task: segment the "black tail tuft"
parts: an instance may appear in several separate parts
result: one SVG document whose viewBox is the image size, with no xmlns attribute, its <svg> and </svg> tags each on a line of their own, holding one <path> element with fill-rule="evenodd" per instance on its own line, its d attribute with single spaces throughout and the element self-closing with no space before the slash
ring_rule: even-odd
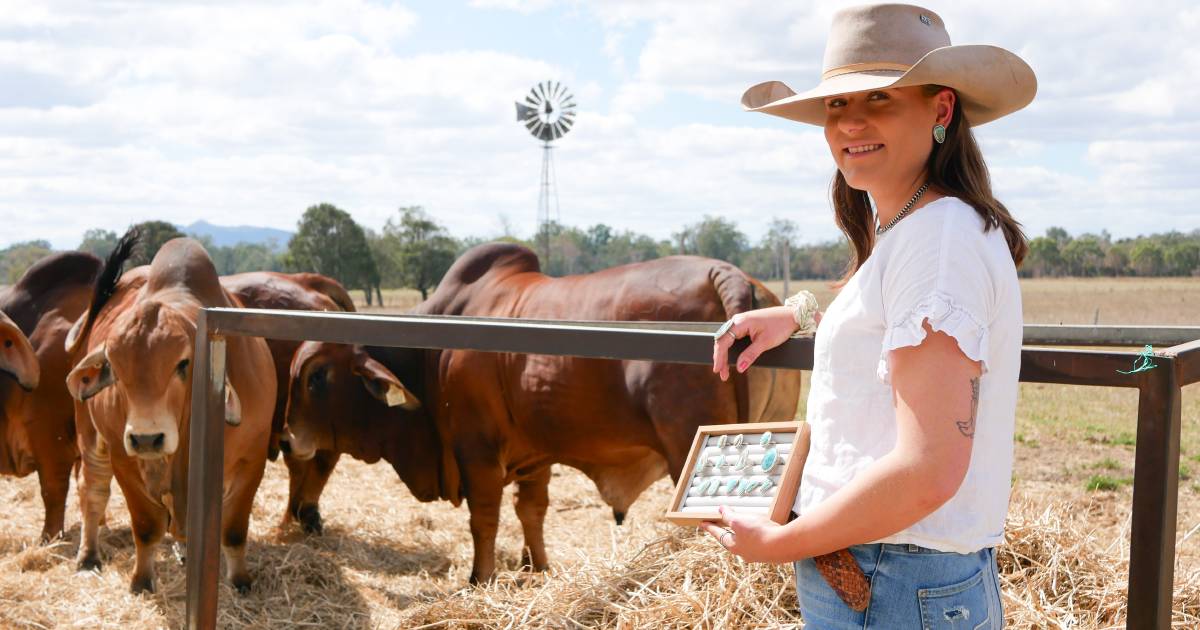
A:
<svg viewBox="0 0 1200 630">
<path fill-rule="evenodd" d="M 115 292 L 117 284 L 122 274 L 125 262 L 129 260 L 140 240 L 140 233 L 136 227 L 131 227 L 119 240 L 115 248 L 108 256 L 102 269 L 97 277 L 91 302 L 86 321 L 89 326 L 94 321 L 96 316 Z"/>
</svg>

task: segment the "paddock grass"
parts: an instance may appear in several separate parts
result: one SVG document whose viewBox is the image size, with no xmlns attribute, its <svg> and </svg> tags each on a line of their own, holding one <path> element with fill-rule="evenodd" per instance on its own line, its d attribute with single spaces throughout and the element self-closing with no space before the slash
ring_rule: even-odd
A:
<svg viewBox="0 0 1200 630">
<path fill-rule="evenodd" d="M 555 466 L 546 532 L 553 570 L 533 576 L 520 570 L 521 526 L 510 509 L 503 510 L 498 542 L 500 575 L 493 585 L 466 588 L 473 553 L 465 506 L 417 502 L 387 465 L 370 466 L 345 458 L 322 499 L 327 533 L 316 538 L 277 528 L 287 493 L 286 471 L 281 463 L 270 463 L 253 512 L 249 560 L 257 579 L 252 594 L 242 597 L 221 586 L 221 628 L 429 628 L 576 627 L 643 628 L 800 627 L 790 567 L 745 564 L 722 553 L 712 540 L 662 520 L 671 489 L 668 479 L 659 480 L 634 505 L 624 526 L 617 527 L 590 481 L 573 469 Z M 1018 402 L 1013 491 L 1005 543 L 998 553 L 1008 628 L 1095 628 L 1124 626 L 1137 390 L 1023 383 Z M 126 589 L 133 562 L 128 514 L 115 487 L 102 540 L 107 563 L 100 573 L 75 573 L 73 559 L 79 536 L 77 501 L 72 489 L 66 539 L 47 546 L 35 545 L 42 514 L 36 477 L 0 479 L 0 628 L 179 628 L 184 614 L 183 568 L 164 550 L 158 562 L 159 590 L 154 596 L 131 596 Z M 1091 323 L 1100 308 L 1100 323 L 1200 324 L 1200 279 L 1023 280 L 1026 323 Z M 1200 626 L 1200 484 L 1195 476 L 1200 469 L 1200 385 L 1185 387 L 1174 609 L 1176 628 Z M 385 304 L 416 303 L 417 293 L 385 292 Z M 823 283 L 793 283 L 794 289 L 811 288 L 825 306 L 831 297 L 815 291 Z"/>
</svg>

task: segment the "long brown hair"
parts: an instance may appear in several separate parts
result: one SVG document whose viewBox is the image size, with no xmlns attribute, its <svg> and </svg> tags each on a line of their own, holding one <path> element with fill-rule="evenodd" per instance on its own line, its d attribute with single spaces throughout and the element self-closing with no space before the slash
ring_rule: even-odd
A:
<svg viewBox="0 0 1200 630">
<path fill-rule="evenodd" d="M 971 206 L 985 219 L 984 232 L 996 227 L 1002 229 L 1016 267 L 1020 267 L 1028 251 L 1027 240 L 1019 222 L 1015 220 L 1004 205 L 993 196 L 988 170 L 969 124 L 963 114 L 960 98 L 955 98 L 952 119 L 946 130 L 945 143 L 935 143 L 926 164 L 929 187 L 942 195 L 958 197 Z M 835 289 L 841 288 L 863 264 L 873 249 L 875 236 L 875 220 L 867 191 L 852 189 L 838 169 L 831 184 L 831 196 L 839 229 L 844 233 L 852 246 L 851 257 L 843 277 L 829 286 Z M 931 84 L 922 87 L 925 97 L 933 97 L 945 87 Z"/>
</svg>

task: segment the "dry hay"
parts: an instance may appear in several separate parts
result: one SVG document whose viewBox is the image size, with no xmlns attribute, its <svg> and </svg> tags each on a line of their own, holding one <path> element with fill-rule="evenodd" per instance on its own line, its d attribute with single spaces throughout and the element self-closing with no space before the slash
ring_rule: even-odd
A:
<svg viewBox="0 0 1200 630">
<path fill-rule="evenodd" d="M 1093 628 L 1124 627 L 1127 613 L 1126 581 L 1128 576 L 1130 517 L 1128 492 L 1114 502 L 1104 495 L 1078 496 L 1072 500 L 1050 499 L 1030 493 L 1018 493 L 1011 504 L 1005 534 L 1006 542 L 997 553 L 1007 620 L 1011 626 L 1034 628 L 1048 627 Z M 1200 567 L 1182 565 L 1177 560 L 1173 607 L 1173 626 L 1189 628 L 1200 627 Z M 1186 541 L 1190 532 L 1181 532 L 1177 548 Z M 1116 528 L 1103 525 L 1116 519 Z"/>
<path fill-rule="evenodd" d="M 308 537 L 274 528 L 287 491 L 283 466 L 271 464 L 253 514 L 249 558 L 256 580 L 252 594 L 241 598 L 222 582 L 220 627 L 425 628 L 587 627 L 638 628 L 800 627 L 791 566 L 748 564 L 722 552 L 712 538 L 661 520 L 671 491 L 666 479 L 655 484 L 632 508 L 625 526 L 617 527 L 588 479 L 572 469 L 555 467 L 546 532 L 553 569 L 544 575 L 520 572 L 521 527 L 509 508 L 503 511 L 498 542 L 499 579 L 485 587 L 465 587 L 472 556 L 466 508 L 416 502 L 388 467 L 343 460 L 322 503 L 327 527 L 324 537 Z M 1005 545 L 1000 552 L 1004 602 L 1009 628 L 1106 627 L 1124 625 L 1129 495 L 1019 489 L 1014 495 Z M 35 478 L 0 480 L 0 504 L 10 506 L 0 527 L 0 627 L 156 628 L 181 626 L 184 606 L 183 568 L 165 552 L 158 558 L 158 594 L 134 597 L 127 592 L 133 550 L 124 505 L 115 487 L 109 514 L 111 530 L 103 530 L 103 548 L 109 564 L 100 573 L 75 573 L 73 557 L 79 537 L 74 495 L 68 510 L 68 540 L 47 546 L 29 546 L 41 525 Z M 1180 627 L 1194 627 L 1200 618 L 1200 578 L 1194 569 L 1180 569 L 1176 577 L 1175 620 Z"/>
</svg>

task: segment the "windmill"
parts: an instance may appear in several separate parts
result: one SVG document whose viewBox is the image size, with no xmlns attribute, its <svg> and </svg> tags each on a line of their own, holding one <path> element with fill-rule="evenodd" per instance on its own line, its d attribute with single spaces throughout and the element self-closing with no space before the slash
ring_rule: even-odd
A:
<svg viewBox="0 0 1200 630">
<path fill-rule="evenodd" d="M 555 222 L 561 220 L 557 191 L 555 183 L 551 143 L 566 135 L 574 123 L 576 105 L 568 89 L 558 82 L 546 81 L 535 85 L 525 97 L 523 102 L 516 102 L 517 118 L 534 137 L 542 141 L 543 153 L 538 208 L 538 233 L 540 237 L 543 260 L 549 262 L 549 233 L 547 226 L 551 219 L 551 205 L 553 205 Z"/>
</svg>

